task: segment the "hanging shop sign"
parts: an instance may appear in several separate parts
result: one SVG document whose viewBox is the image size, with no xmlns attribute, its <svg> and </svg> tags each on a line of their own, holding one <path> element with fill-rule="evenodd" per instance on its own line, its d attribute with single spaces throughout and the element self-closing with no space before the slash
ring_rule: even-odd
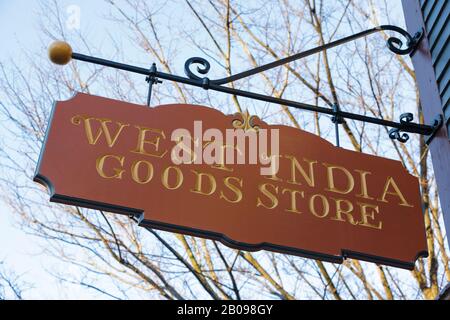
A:
<svg viewBox="0 0 450 320">
<path fill-rule="evenodd" d="M 51 201 L 135 216 L 141 226 L 217 240 L 233 248 L 251 251 L 263 249 L 338 263 L 349 257 L 405 268 L 412 269 L 417 258 L 428 255 L 418 179 L 407 172 L 400 162 L 335 147 L 324 139 L 302 130 L 280 125 L 270 125 L 246 113 L 226 115 L 215 109 L 203 106 L 176 104 L 150 107 L 78 93 L 71 100 L 55 103 L 46 138 L 34 179 L 48 188 Z"/>
</svg>

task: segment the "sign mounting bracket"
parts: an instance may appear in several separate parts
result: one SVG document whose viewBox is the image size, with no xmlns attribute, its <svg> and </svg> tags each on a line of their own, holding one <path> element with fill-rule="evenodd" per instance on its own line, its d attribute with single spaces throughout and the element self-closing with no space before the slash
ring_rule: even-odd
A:
<svg viewBox="0 0 450 320">
<path fill-rule="evenodd" d="M 155 76 L 157 72 L 156 64 L 154 63 L 153 63 L 150 69 L 149 75 L 146 77 L 146 81 L 149 83 L 149 87 L 147 99 L 147 105 L 150 106 L 151 99 L 152 93 L 152 89 L 154 84 L 159 84 L 163 82 L 160 80 Z"/>
<path fill-rule="evenodd" d="M 409 140 L 408 132 L 428 136 L 427 140 L 429 144 L 442 124 L 442 120 L 437 119 L 433 125 L 413 123 L 413 113 L 401 114 L 399 122 L 361 115 L 343 111 L 334 104 L 330 103 L 328 107 L 321 107 L 299 102 L 232 88 L 224 85 L 309 56 L 356 40 L 378 32 L 387 31 L 397 32 L 406 39 L 406 43 L 394 36 L 387 38 L 387 45 L 389 50 L 396 54 L 413 56 L 424 36 L 424 30 L 422 29 L 412 36 L 402 28 L 391 25 L 381 25 L 305 51 L 272 62 L 225 78 L 212 80 L 207 77 L 200 77 L 191 70 L 191 66 L 198 64 L 196 71 L 202 75 L 206 75 L 210 69 L 210 64 L 206 59 L 199 57 L 192 57 L 185 62 L 184 69 L 187 77 L 183 77 L 158 71 L 154 63 L 150 69 L 134 66 L 72 52 L 71 48 L 67 43 L 61 42 L 54 43 L 49 50 L 49 55 L 52 61 L 58 64 L 66 64 L 72 59 L 93 63 L 139 74 L 146 75 L 149 86 L 147 104 L 150 104 L 152 89 L 153 84 L 161 83 L 161 79 L 177 82 L 202 88 L 271 103 L 279 104 L 298 109 L 311 111 L 326 114 L 332 116 L 332 120 L 336 127 L 346 119 L 356 120 L 383 126 L 390 127 L 389 137 L 403 143 Z"/>
</svg>

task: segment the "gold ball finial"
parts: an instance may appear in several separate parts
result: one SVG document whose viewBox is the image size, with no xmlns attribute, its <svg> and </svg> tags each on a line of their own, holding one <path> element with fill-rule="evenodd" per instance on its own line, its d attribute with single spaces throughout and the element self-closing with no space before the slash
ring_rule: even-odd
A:
<svg viewBox="0 0 450 320">
<path fill-rule="evenodd" d="M 55 41 L 49 46 L 48 53 L 50 60 L 54 63 L 60 65 L 64 65 L 68 63 L 72 58 L 72 50 L 71 46 L 67 43 L 63 41 Z"/>
</svg>

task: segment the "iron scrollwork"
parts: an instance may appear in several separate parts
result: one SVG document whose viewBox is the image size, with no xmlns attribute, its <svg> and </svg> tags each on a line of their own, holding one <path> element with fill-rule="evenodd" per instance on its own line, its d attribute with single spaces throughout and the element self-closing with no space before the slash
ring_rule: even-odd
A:
<svg viewBox="0 0 450 320">
<path fill-rule="evenodd" d="M 418 32 L 412 37 L 408 32 L 403 29 L 396 26 L 384 25 L 379 27 L 380 30 L 388 30 L 397 32 L 401 34 L 406 40 L 406 47 L 402 49 L 404 44 L 402 40 L 396 37 L 389 37 L 387 40 L 387 45 L 390 51 L 394 52 L 396 54 L 401 55 L 414 54 L 414 53 L 421 41 L 424 35 L 424 31 L 422 30 Z"/>
<path fill-rule="evenodd" d="M 205 59 L 201 57 L 193 57 L 188 59 L 185 63 L 184 68 L 185 73 L 188 77 L 188 78 L 196 80 L 203 80 L 193 72 L 190 70 L 191 65 L 196 64 L 201 66 L 197 66 L 197 72 L 201 74 L 205 75 L 209 72 L 210 68 L 210 63 Z M 203 68 L 199 67 L 202 66 Z"/>
<path fill-rule="evenodd" d="M 149 84 L 148 102 L 151 96 L 151 88 L 153 84 L 159 83 L 160 79 L 172 81 L 193 86 L 257 100 L 325 114 L 332 116 L 336 126 L 346 119 L 350 119 L 390 127 L 389 136 L 403 143 L 409 140 L 409 136 L 406 132 L 428 136 L 428 143 L 432 140 L 444 121 L 438 119 L 433 125 L 427 125 L 412 122 L 414 116 L 410 113 L 401 115 L 400 122 L 396 122 L 343 111 L 330 103 L 328 108 L 285 99 L 238 89 L 224 85 L 265 71 L 309 56 L 367 36 L 371 34 L 383 31 L 390 31 L 399 33 L 404 39 L 400 37 L 390 36 L 387 40 L 387 48 L 396 54 L 403 55 L 408 54 L 412 56 L 423 38 L 424 33 L 423 29 L 412 36 L 406 31 L 396 26 L 388 25 L 383 25 L 354 34 L 308 50 L 262 65 L 255 68 L 220 79 L 211 80 L 206 76 L 212 67 L 206 59 L 199 57 L 192 57 L 185 62 L 184 70 L 187 77 L 157 71 L 155 65 L 150 69 L 125 64 L 72 52 L 72 59 L 80 60 L 148 76 Z M 196 72 L 192 67 L 197 64 Z"/>
<path fill-rule="evenodd" d="M 403 131 L 410 129 L 411 126 L 414 126 L 418 128 L 421 126 L 424 127 L 423 125 L 419 125 L 412 122 L 413 120 L 413 113 L 405 113 L 400 116 L 400 123 L 402 127 L 393 128 L 389 130 L 389 138 L 397 140 L 402 143 L 409 141 L 409 135 Z M 431 129 L 419 133 L 426 136 L 425 141 L 426 144 L 429 145 L 439 131 L 443 124 L 443 117 L 440 113 L 434 121 L 433 126 L 427 126 Z"/>
<path fill-rule="evenodd" d="M 389 137 L 394 140 L 396 140 L 402 143 L 404 143 L 408 141 L 410 136 L 406 133 L 401 133 L 402 130 L 399 128 L 394 128 L 389 130 Z M 412 122 L 414 118 L 413 114 L 411 113 L 405 113 L 400 116 L 400 123 L 403 124 L 408 124 Z"/>
<path fill-rule="evenodd" d="M 189 79 L 198 80 L 207 79 L 207 82 L 212 84 L 221 85 L 247 77 L 309 56 L 323 51 L 369 35 L 375 33 L 383 31 L 391 31 L 396 32 L 403 36 L 406 40 L 406 43 L 399 38 L 392 36 L 387 39 L 387 46 L 389 50 L 399 55 L 404 55 L 408 54 L 413 55 L 424 35 L 423 29 L 412 36 L 405 30 L 399 27 L 391 25 L 382 25 L 377 27 L 364 31 L 355 34 L 329 43 L 324 45 L 301 52 L 246 71 L 225 78 L 214 80 L 210 80 L 207 78 L 202 78 L 198 76 L 190 69 L 192 64 L 198 64 L 204 67 L 203 68 L 197 67 L 198 74 L 206 75 L 210 69 L 210 64 L 206 59 L 199 57 L 193 57 L 188 59 L 185 63 L 184 70 Z"/>
</svg>

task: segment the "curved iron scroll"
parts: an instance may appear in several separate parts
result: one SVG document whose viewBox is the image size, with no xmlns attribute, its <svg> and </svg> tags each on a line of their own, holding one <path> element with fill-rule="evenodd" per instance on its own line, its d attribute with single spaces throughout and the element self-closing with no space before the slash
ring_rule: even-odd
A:
<svg viewBox="0 0 450 320">
<path fill-rule="evenodd" d="M 410 136 L 406 133 L 401 133 L 402 130 L 399 128 L 394 128 L 389 130 L 389 137 L 394 140 L 394 139 L 402 143 L 404 143 L 408 141 Z M 400 116 L 400 123 L 403 124 L 407 124 L 412 122 L 414 117 L 412 113 L 405 113 Z"/>
<path fill-rule="evenodd" d="M 301 59 L 306 57 L 360 38 L 365 37 L 371 34 L 383 31 L 393 31 L 398 33 L 406 39 L 406 43 L 399 38 L 392 36 L 387 39 L 387 45 L 389 49 L 396 54 L 400 55 L 413 54 L 423 37 L 423 30 L 418 32 L 413 36 L 403 29 L 399 27 L 390 25 L 382 25 L 377 27 L 364 31 L 358 33 L 306 51 L 254 68 L 225 78 L 214 80 L 208 80 L 209 84 L 221 85 L 251 76 L 258 73 Z M 206 59 L 199 57 L 194 57 L 187 60 L 184 67 L 185 73 L 190 79 L 198 80 L 203 79 L 196 75 L 191 69 L 191 65 L 198 64 L 204 67 L 202 68 L 197 67 L 197 71 L 205 76 L 210 71 L 210 64 Z"/>
<path fill-rule="evenodd" d="M 197 66 L 197 72 L 201 74 L 206 74 L 209 72 L 210 68 L 210 64 L 206 59 L 199 57 L 193 57 L 188 59 L 185 63 L 184 69 L 185 73 L 188 77 L 188 78 L 196 80 L 201 80 L 202 78 L 196 75 L 190 69 L 191 65 L 196 64 L 200 65 L 204 68 L 199 68 L 201 67 Z"/>
</svg>

